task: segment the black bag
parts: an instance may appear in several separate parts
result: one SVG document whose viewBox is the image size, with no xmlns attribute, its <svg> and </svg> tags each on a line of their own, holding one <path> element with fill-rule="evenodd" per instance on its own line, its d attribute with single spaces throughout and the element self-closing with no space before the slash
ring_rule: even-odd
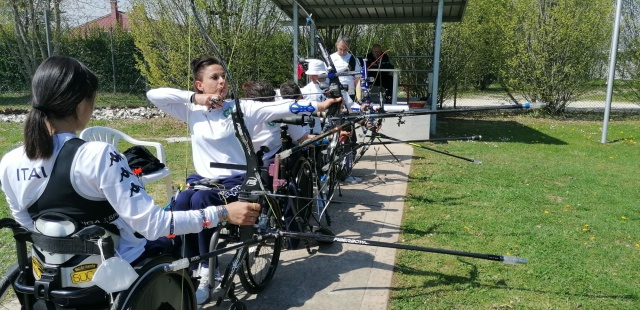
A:
<svg viewBox="0 0 640 310">
<path fill-rule="evenodd" d="M 124 154 L 131 169 L 134 170 L 141 169 L 141 175 L 148 174 L 162 169 L 166 166 L 158 160 L 148 149 L 142 146 L 136 145 L 124 151 L 123 155 Z"/>
</svg>

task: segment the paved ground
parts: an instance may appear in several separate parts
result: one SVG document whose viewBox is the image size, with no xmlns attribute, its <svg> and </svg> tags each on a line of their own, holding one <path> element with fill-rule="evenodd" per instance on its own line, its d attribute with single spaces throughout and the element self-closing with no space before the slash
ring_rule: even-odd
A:
<svg viewBox="0 0 640 310">
<path fill-rule="evenodd" d="M 336 243 L 312 248 L 318 251 L 314 254 L 308 254 L 305 248 L 282 252 L 281 262 L 270 286 L 258 295 L 248 295 L 238 292 L 249 309 L 386 309 L 395 257 L 395 249 L 372 247 L 348 244 Z M 377 169 L 375 151 L 372 147 L 354 169 L 353 175 L 363 178 L 363 183 L 345 185 L 341 188 L 343 196 L 335 198 L 353 203 L 333 204 L 329 208 L 333 224 L 329 227 L 337 236 L 387 242 L 397 242 L 401 222 L 409 168 L 412 156 L 412 148 L 405 145 L 390 145 L 389 149 L 401 160 L 403 166 L 395 162 L 387 150 L 382 147 L 378 148 Z M 212 304 L 206 305 L 204 309 L 228 309 L 228 303 L 224 303 L 221 308 L 216 308 Z"/>
</svg>

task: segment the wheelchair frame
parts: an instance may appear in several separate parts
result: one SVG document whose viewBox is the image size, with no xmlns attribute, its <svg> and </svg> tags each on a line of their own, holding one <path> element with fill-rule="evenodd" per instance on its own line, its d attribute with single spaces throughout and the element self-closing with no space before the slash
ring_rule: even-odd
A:
<svg viewBox="0 0 640 310">
<path fill-rule="evenodd" d="M 60 279 L 59 268 L 44 268 L 42 279 L 34 280 L 27 243 L 32 243 L 46 251 L 54 250 L 62 254 L 80 254 L 99 255 L 103 253 L 106 259 L 114 256 L 114 244 L 110 237 L 103 238 L 106 229 L 96 226 L 85 227 L 70 237 L 50 237 L 31 231 L 19 225 L 14 219 L 5 218 L 0 220 L 0 229 L 7 228 L 11 229 L 16 243 L 17 263 L 8 268 L 0 281 L 0 301 L 6 301 L 11 288 L 14 292 L 21 309 L 63 309 L 67 307 L 71 309 L 175 309 L 174 305 L 179 304 L 181 309 L 196 309 L 195 295 L 192 281 L 181 272 L 168 272 L 164 268 L 162 273 L 156 272 L 157 268 L 149 266 L 156 264 L 163 266 L 174 259 L 167 256 L 159 256 L 143 260 L 138 272 L 143 275 L 127 290 L 117 293 L 114 299 L 96 285 L 85 288 L 60 288 Z M 179 287 L 181 294 L 169 296 L 166 292 Z M 135 290 L 139 284 L 144 281 L 148 286 L 139 292 Z M 77 303 L 80 298 L 92 299 L 92 303 Z M 61 246 L 76 250 L 59 251 Z M 98 247 L 97 242 L 102 242 L 102 250 Z"/>
</svg>

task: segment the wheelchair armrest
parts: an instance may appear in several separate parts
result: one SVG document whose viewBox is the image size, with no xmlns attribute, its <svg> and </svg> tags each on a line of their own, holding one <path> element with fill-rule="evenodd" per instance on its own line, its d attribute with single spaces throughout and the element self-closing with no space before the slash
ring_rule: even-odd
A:
<svg viewBox="0 0 640 310">
<path fill-rule="evenodd" d="M 0 229 L 8 228 L 12 230 L 14 237 L 16 240 L 23 241 L 30 241 L 29 237 L 30 235 L 30 230 L 25 227 L 20 225 L 15 219 L 11 218 L 4 218 L 0 219 Z"/>
<path fill-rule="evenodd" d="M 8 218 L 4 218 L 0 219 L 0 229 L 6 228 L 10 228 L 12 229 L 22 227 L 14 220 L 16 219 Z"/>
</svg>

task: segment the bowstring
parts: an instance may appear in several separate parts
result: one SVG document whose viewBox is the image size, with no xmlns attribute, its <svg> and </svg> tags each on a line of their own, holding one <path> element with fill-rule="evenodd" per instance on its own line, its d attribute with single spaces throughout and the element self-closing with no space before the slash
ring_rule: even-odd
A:
<svg viewBox="0 0 640 310">
<path fill-rule="evenodd" d="M 191 79 L 196 79 L 192 75 L 190 64 L 192 57 L 192 42 L 191 38 L 192 34 L 192 17 L 187 13 L 188 48 L 187 61 L 186 90 L 190 89 L 192 84 Z M 188 168 L 192 162 L 188 159 L 191 157 L 191 148 L 187 147 L 184 150 L 184 176 L 183 180 L 187 181 L 186 180 L 188 175 Z M 189 124 L 190 120 L 189 106 L 185 104 L 186 114 L 186 137 L 189 138 L 191 133 Z M 181 181 L 178 191 L 183 191 L 183 186 Z M 188 12 L 188 10 L 185 11 Z M 176 195 L 177 198 L 177 192 Z"/>
<path fill-rule="evenodd" d="M 245 1 L 243 1 L 242 10 L 240 14 L 240 20 L 237 24 L 234 33 L 238 34 L 242 24 L 243 24 L 243 20 L 245 16 L 245 11 L 248 6 L 249 5 L 246 5 Z M 236 48 L 238 44 L 238 39 L 239 35 L 235 35 L 234 38 L 229 59 L 229 66 L 232 66 L 231 65 Z M 239 97 L 239 93 L 238 93 L 234 95 L 238 97 Z M 236 91 L 238 91 L 237 88 L 236 86 Z"/>
<path fill-rule="evenodd" d="M 188 35 L 187 46 L 188 46 L 187 59 L 186 89 L 190 89 L 192 74 L 190 67 L 190 63 L 192 56 L 192 17 L 187 14 L 187 29 Z M 184 150 L 184 176 L 185 183 L 188 175 L 188 168 L 191 162 L 189 158 L 191 157 L 191 148 L 187 147 Z M 190 119 L 189 106 L 185 104 L 186 114 L 186 138 L 190 137 L 190 128 L 189 123 Z M 170 210 L 171 208 L 172 200 L 176 199 L 179 194 L 184 188 L 181 181 L 173 197 L 168 202 Z M 185 286 L 185 281 L 181 281 L 180 291 L 181 303 L 180 309 L 184 309 L 184 302 L 181 301 L 184 298 Z M 181 253 L 186 253 L 186 242 L 182 242 L 182 246 Z M 184 268 L 181 271 L 183 277 L 186 277 Z M 182 235 L 183 240 L 185 240 L 184 235 Z M 188 10 L 184 11 L 188 13 Z M 173 210 L 169 211 L 173 213 Z"/>
</svg>

